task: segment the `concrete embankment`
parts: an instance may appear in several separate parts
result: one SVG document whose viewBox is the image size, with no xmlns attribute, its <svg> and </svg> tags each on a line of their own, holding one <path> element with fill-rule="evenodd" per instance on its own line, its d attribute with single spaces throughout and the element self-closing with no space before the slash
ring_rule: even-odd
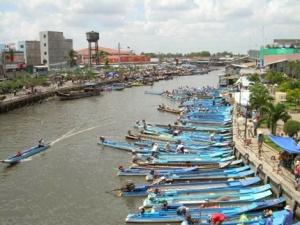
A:
<svg viewBox="0 0 300 225">
<path fill-rule="evenodd" d="M 58 89 L 45 91 L 45 92 L 29 95 L 14 99 L 6 101 L 0 102 L 0 113 L 5 113 L 15 109 L 18 108 L 36 103 L 38 103 L 46 99 L 55 95 L 56 91 L 63 91 L 61 92 L 68 91 L 72 91 L 84 89 L 85 85 L 81 84 L 77 85 L 76 85 L 68 87 L 63 87 Z M 112 79 L 110 80 L 102 81 L 97 84 L 101 86 L 112 83 L 121 81 L 118 79 Z"/>
<path fill-rule="evenodd" d="M 238 135 L 236 127 L 234 125 L 234 134 L 235 150 L 235 154 L 238 159 L 243 159 L 244 163 L 251 166 L 256 172 L 256 175 L 260 177 L 264 183 L 270 183 L 273 191 L 277 197 L 284 196 L 287 202 L 294 210 L 298 219 L 300 216 L 300 192 L 295 189 L 294 184 L 294 178 L 292 174 L 284 168 L 279 167 L 278 152 L 271 149 L 265 145 L 263 147 L 263 153 L 260 157 L 258 154 L 258 147 L 257 142 L 255 138 L 249 139 L 245 142 L 243 138 L 245 138 Z"/>
</svg>

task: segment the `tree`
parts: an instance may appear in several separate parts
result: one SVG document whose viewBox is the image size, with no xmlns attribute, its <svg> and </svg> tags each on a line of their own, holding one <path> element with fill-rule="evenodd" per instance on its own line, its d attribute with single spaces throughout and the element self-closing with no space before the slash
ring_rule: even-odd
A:
<svg viewBox="0 0 300 225">
<path fill-rule="evenodd" d="M 72 67 L 76 65 L 77 64 L 76 62 L 77 56 L 77 52 L 75 50 L 71 49 L 68 54 L 69 59 L 69 63 L 70 67 Z"/>
<path fill-rule="evenodd" d="M 259 83 L 255 83 L 250 89 L 251 92 L 249 101 L 250 103 L 250 107 L 259 111 L 260 115 L 261 113 L 261 107 L 266 106 L 269 101 L 273 99 L 272 98 L 269 94 L 268 90 L 267 89 L 263 84 Z"/>
<path fill-rule="evenodd" d="M 284 104 L 278 103 L 279 104 L 268 103 L 267 105 L 262 107 L 262 109 L 264 112 L 263 120 L 266 121 L 267 121 L 268 127 L 269 128 L 270 128 L 272 134 L 275 135 L 276 133 L 277 123 L 280 119 L 281 120 L 285 122 L 289 119 L 290 119 L 290 116 L 286 110 L 286 108 Z"/>
<path fill-rule="evenodd" d="M 300 61 L 298 60 L 294 61 L 289 61 L 288 63 L 289 75 L 293 78 L 300 79 Z"/>
<path fill-rule="evenodd" d="M 284 124 L 283 131 L 287 134 L 288 134 L 289 137 L 294 137 L 296 135 L 297 137 L 297 135 L 300 130 L 300 122 L 293 120 L 289 120 Z"/>
<path fill-rule="evenodd" d="M 296 106 L 300 104 L 300 88 L 296 88 L 298 89 L 292 89 L 287 91 L 287 95 L 286 97 L 287 101 L 295 105 Z"/>
<path fill-rule="evenodd" d="M 102 61 L 105 62 L 105 58 L 106 59 L 108 54 L 105 52 L 101 50 L 102 51 L 98 51 L 94 56 L 94 57 L 96 60 L 96 64 L 100 64 L 98 63 Z"/>
<path fill-rule="evenodd" d="M 283 73 L 274 71 L 268 71 L 265 78 L 266 82 L 272 84 L 280 84 L 286 80 L 286 78 L 285 78 Z"/>
<path fill-rule="evenodd" d="M 260 79 L 258 74 L 252 74 L 252 75 L 248 77 L 248 80 L 251 82 L 257 83 L 260 82 Z"/>
</svg>

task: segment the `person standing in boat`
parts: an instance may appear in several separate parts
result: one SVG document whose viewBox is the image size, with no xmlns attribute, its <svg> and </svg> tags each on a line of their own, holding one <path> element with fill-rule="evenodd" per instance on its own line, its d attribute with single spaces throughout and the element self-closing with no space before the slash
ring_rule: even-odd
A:
<svg viewBox="0 0 300 225">
<path fill-rule="evenodd" d="M 167 142 L 165 146 L 165 150 L 168 152 L 172 151 L 171 150 L 171 146 L 169 142 Z"/>
<path fill-rule="evenodd" d="M 45 145 L 44 146 L 44 141 L 42 137 L 38 142 L 38 147 L 44 147 Z"/>
<path fill-rule="evenodd" d="M 215 213 L 211 215 L 210 214 L 208 221 L 211 225 L 222 225 L 223 221 L 224 223 L 225 218 L 226 218 L 224 214 L 220 213 Z"/>
<path fill-rule="evenodd" d="M 154 142 L 153 144 L 152 142 L 152 147 L 151 152 L 153 153 L 157 153 L 158 151 L 158 144 Z"/>
<path fill-rule="evenodd" d="M 184 145 L 181 143 L 179 143 L 176 148 L 176 153 L 184 153 L 184 149 L 185 149 Z"/>
<path fill-rule="evenodd" d="M 283 220 L 282 225 L 292 225 L 293 223 L 293 217 L 294 217 L 291 207 L 288 205 L 286 205 L 285 210 L 285 212 Z"/>
</svg>

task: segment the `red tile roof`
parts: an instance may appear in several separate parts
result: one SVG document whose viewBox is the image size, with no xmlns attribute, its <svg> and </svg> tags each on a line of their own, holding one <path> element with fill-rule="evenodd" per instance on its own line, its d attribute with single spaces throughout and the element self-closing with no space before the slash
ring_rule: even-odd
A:
<svg viewBox="0 0 300 225">
<path fill-rule="evenodd" d="M 117 49 L 108 48 L 102 47 L 98 47 L 99 51 L 103 51 L 110 55 L 118 55 L 119 53 Z M 77 53 L 81 55 L 86 55 L 90 54 L 88 52 L 88 48 L 83 48 L 85 49 L 80 49 L 76 50 Z M 128 51 L 122 51 L 121 49 L 120 54 L 123 55 L 130 55 L 130 52 Z"/>
</svg>

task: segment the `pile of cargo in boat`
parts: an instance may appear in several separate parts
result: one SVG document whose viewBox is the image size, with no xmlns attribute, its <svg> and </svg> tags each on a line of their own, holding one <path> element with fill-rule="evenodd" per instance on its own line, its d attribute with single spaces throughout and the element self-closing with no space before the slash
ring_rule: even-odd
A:
<svg viewBox="0 0 300 225">
<path fill-rule="evenodd" d="M 118 149 L 132 152 L 132 164 L 128 169 L 122 166 L 118 167 L 118 176 L 133 176 L 144 177 L 150 183 L 137 185 L 130 181 L 116 191 L 122 196 L 128 197 L 135 196 L 142 196 L 146 197 L 139 212 L 127 215 L 126 222 L 134 223 L 166 223 L 187 221 L 187 214 L 196 222 L 200 224 L 209 224 L 207 217 L 215 213 L 222 213 L 227 219 L 222 224 L 259 224 L 264 222 L 262 215 L 262 209 L 282 208 L 285 201 L 284 197 L 278 198 L 273 198 L 270 184 L 263 184 L 259 177 L 255 176 L 255 172 L 249 165 L 244 165 L 242 160 L 237 160 L 233 154 L 232 129 L 232 107 L 223 99 L 219 96 L 220 90 L 208 87 L 200 89 L 183 87 L 171 92 L 165 92 L 161 95 L 178 101 L 185 109 L 175 112 L 180 114 L 180 118 L 172 124 L 164 124 L 148 123 L 144 120 L 135 122 L 135 132 L 129 131 L 125 137 L 129 142 L 109 139 L 102 136 L 97 144 L 114 149 Z M 275 211 L 273 215 L 273 224 L 281 224 L 286 211 Z M 182 207 L 186 209 L 185 214 L 179 214 Z M 241 222 L 241 218 L 247 218 Z"/>
<path fill-rule="evenodd" d="M 83 90 L 75 91 L 71 91 L 65 92 L 57 91 L 56 94 L 60 100 L 70 100 L 82 98 L 94 96 L 97 96 L 101 94 L 101 91 L 103 91 L 103 89 L 96 86 L 96 84 L 92 83 L 88 83 L 90 84 L 86 84 L 84 89 Z"/>
</svg>

